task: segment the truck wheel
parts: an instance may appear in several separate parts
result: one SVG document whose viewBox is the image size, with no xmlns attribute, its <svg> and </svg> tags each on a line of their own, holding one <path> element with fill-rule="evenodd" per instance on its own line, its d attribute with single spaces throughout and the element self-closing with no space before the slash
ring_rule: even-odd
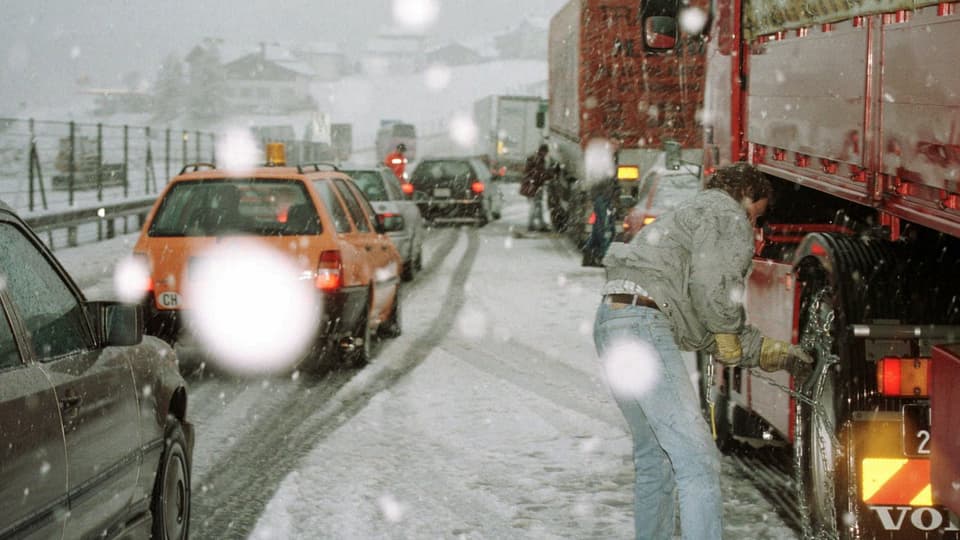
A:
<svg viewBox="0 0 960 540">
<path fill-rule="evenodd" d="M 844 422 L 843 413 L 838 408 L 840 388 L 837 383 L 840 364 L 819 362 L 816 369 L 802 385 L 804 399 L 798 400 L 797 434 L 794 443 L 794 464 L 803 521 L 804 537 L 847 539 L 857 537 L 854 533 L 858 527 L 856 516 L 856 479 L 845 459 L 852 459 L 852 449 L 847 446 L 847 437 L 843 429 Z M 805 349 L 812 350 L 818 361 L 825 355 L 833 354 L 834 311 L 831 287 L 823 287 L 806 299 L 804 307 L 804 322 L 800 340 Z"/>
</svg>

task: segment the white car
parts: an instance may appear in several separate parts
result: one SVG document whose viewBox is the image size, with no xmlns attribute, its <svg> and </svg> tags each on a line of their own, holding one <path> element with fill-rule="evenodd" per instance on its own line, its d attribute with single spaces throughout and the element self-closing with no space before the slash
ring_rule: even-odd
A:
<svg viewBox="0 0 960 540">
<path fill-rule="evenodd" d="M 343 172 L 351 177 L 359 188 L 367 197 L 378 215 L 386 215 L 393 214 L 402 216 L 404 225 L 401 230 L 387 232 L 403 259 L 403 270 L 401 276 L 404 281 L 411 281 L 422 266 L 422 246 L 425 229 L 423 219 L 417 205 L 407 194 L 413 190 L 404 191 L 403 184 L 390 169 L 380 165 L 364 167 L 347 165 L 342 168 Z"/>
</svg>

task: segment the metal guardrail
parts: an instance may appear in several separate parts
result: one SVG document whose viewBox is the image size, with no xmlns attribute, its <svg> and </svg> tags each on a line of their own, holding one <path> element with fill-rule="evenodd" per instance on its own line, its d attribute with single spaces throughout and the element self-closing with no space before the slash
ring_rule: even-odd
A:
<svg viewBox="0 0 960 540">
<path fill-rule="evenodd" d="M 38 234 L 46 233 L 48 237 L 48 245 L 54 249 L 53 236 L 52 232 L 66 228 L 67 234 L 67 246 L 73 247 L 78 245 L 78 239 L 77 230 L 79 226 L 93 224 L 97 226 L 97 241 L 113 238 L 116 234 L 116 221 L 122 219 L 124 232 L 127 232 L 127 218 L 137 216 L 136 227 L 141 228 L 156 199 L 152 197 L 135 200 L 128 200 L 121 202 L 79 209 L 73 209 L 33 216 L 23 217 L 27 224 Z"/>
</svg>

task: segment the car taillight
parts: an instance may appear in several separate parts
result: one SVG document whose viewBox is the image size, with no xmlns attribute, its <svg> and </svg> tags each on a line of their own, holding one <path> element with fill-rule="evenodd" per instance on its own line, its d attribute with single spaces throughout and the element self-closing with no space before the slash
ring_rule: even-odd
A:
<svg viewBox="0 0 960 540">
<path fill-rule="evenodd" d="M 483 192 L 485 187 L 483 183 L 478 181 L 474 181 L 471 185 L 471 189 L 474 193 L 479 194 Z"/>
<path fill-rule="evenodd" d="M 152 293 L 155 289 L 155 284 L 151 273 L 151 269 L 148 255 L 144 253 L 134 253 L 132 257 L 135 265 L 145 273 L 143 284 L 143 289 L 144 293 Z"/>
<path fill-rule="evenodd" d="M 592 212 L 588 220 L 588 224 L 593 225 L 596 223 L 596 213 L 594 212 Z"/>
<path fill-rule="evenodd" d="M 413 184 L 408 182 L 404 182 L 401 186 L 402 192 L 407 195 L 412 195 L 414 191 L 414 186 Z"/>
<path fill-rule="evenodd" d="M 340 252 L 336 250 L 322 251 L 320 258 L 315 279 L 315 287 L 320 290 L 327 292 L 334 291 L 340 288 L 342 284 L 342 276 L 343 270 Z"/>
<path fill-rule="evenodd" d="M 877 386 L 881 395 L 888 397 L 928 397 L 929 369 L 929 358 L 911 358 L 885 357 L 877 363 Z"/>
</svg>

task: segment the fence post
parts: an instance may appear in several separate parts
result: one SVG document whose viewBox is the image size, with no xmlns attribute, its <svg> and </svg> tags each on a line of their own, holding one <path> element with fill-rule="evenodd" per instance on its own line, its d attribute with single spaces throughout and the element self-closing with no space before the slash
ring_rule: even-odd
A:
<svg viewBox="0 0 960 540">
<path fill-rule="evenodd" d="M 29 122 L 30 148 L 29 154 L 28 173 L 29 182 L 28 203 L 28 207 L 30 211 L 34 211 L 34 155 L 36 151 L 35 142 L 34 119 L 30 117 Z"/>
<path fill-rule="evenodd" d="M 165 134 L 165 181 L 169 181 L 170 177 L 170 162 L 171 140 L 171 130 L 167 127 Z"/>
<path fill-rule="evenodd" d="M 182 132 L 182 165 L 184 168 L 187 164 L 188 156 L 187 157 L 188 149 L 188 143 L 189 135 L 188 131 L 184 130 Z"/>
<path fill-rule="evenodd" d="M 96 172 L 97 194 L 97 201 L 103 201 L 103 180 L 102 175 L 103 153 L 103 144 L 102 123 L 97 123 L 97 163 Z"/>
<path fill-rule="evenodd" d="M 123 175 L 124 197 L 126 199 L 129 195 L 128 160 L 128 125 L 123 125 Z"/>
<path fill-rule="evenodd" d="M 70 120 L 69 127 L 69 159 L 68 164 L 69 168 L 68 175 L 68 205 L 72 207 L 74 204 L 75 170 L 76 159 L 75 154 L 75 122 Z M 74 229 L 74 241 L 75 239 L 76 232 Z"/>
<path fill-rule="evenodd" d="M 30 142 L 29 165 L 30 190 L 29 193 L 29 208 L 32 212 L 34 208 L 34 190 L 33 186 L 34 172 L 35 171 L 44 211 L 48 208 L 42 172 L 37 150 L 34 125 L 34 121 L 31 117 L 30 122 Z"/>
<path fill-rule="evenodd" d="M 156 183 L 153 163 L 151 134 L 151 129 L 149 126 L 145 128 L 145 135 L 147 143 L 145 161 L 145 169 L 144 173 L 145 185 L 145 194 L 151 193 L 151 179 L 153 183 L 153 189 L 156 190 Z"/>
</svg>

